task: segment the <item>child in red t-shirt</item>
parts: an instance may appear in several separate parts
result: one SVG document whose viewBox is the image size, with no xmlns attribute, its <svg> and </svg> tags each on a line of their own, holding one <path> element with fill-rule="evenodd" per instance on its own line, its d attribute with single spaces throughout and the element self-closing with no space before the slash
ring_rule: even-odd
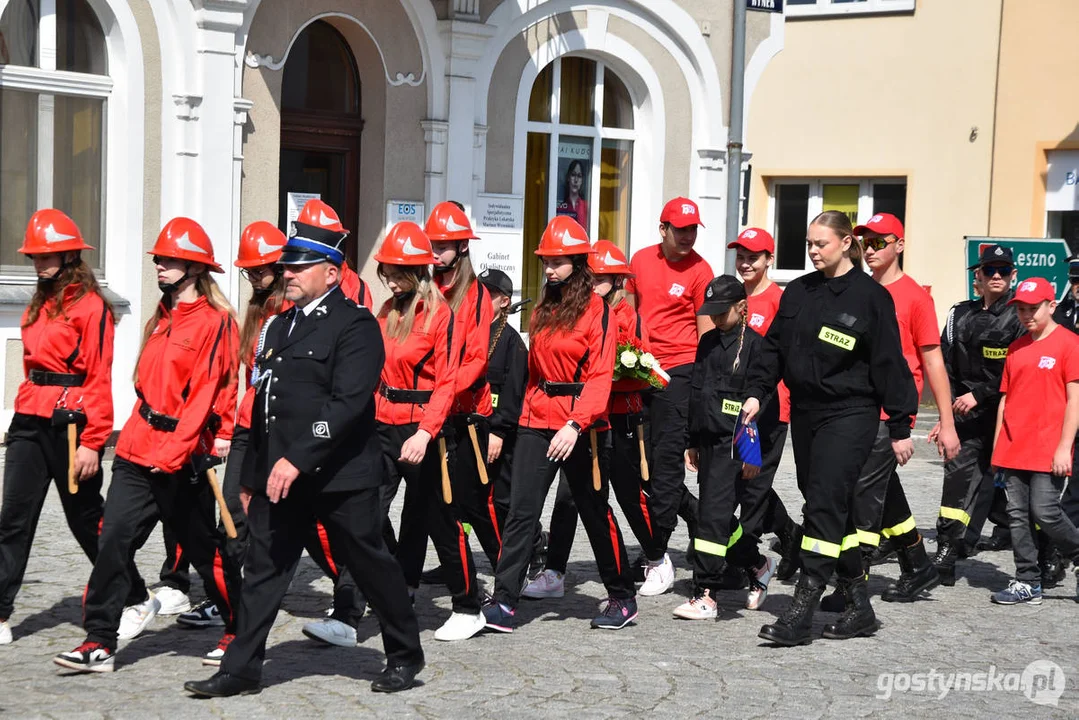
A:
<svg viewBox="0 0 1079 720">
<path fill-rule="evenodd" d="M 1059 326 L 1051 319 L 1056 306 L 1054 288 L 1041 277 L 1022 281 L 1011 303 L 1017 304 L 1018 317 L 1030 333 L 1010 344 L 1000 386 L 1002 398 L 998 409 L 992 464 L 1004 474 L 1016 572 L 1016 577 L 1007 588 L 990 596 L 994 604 L 1040 604 L 1042 595 L 1036 535 L 1031 530 L 1032 521 L 1076 564 L 1079 576 L 1079 532 L 1063 512 L 1060 503 L 1067 476 L 1071 474 L 1073 444 L 1079 424 L 1079 337 L 1069 332 L 1056 332 Z"/>
</svg>

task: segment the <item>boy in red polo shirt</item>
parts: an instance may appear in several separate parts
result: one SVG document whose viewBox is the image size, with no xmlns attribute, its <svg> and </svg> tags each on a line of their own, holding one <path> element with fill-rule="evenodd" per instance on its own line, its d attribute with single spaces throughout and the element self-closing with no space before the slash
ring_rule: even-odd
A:
<svg viewBox="0 0 1079 720">
<path fill-rule="evenodd" d="M 1034 522 L 1075 566 L 1079 578 L 1079 532 L 1061 509 L 1060 498 L 1072 469 L 1072 451 L 1079 423 L 1079 337 L 1069 332 L 1056 332 L 1059 327 L 1052 317 L 1057 304 L 1052 286 L 1043 278 L 1032 278 L 1021 282 L 1011 304 L 1016 304 L 1020 320 L 1029 332 L 1010 345 L 999 389 L 1002 396 L 998 410 L 992 464 L 1004 474 L 1016 575 L 1007 588 L 991 595 L 994 604 L 1040 604 L 1042 599 L 1037 541 L 1031 527 Z"/>
<path fill-rule="evenodd" d="M 685 519 L 692 537 L 696 523 L 696 498 L 685 488 L 685 453 L 691 376 L 700 336 L 714 327 L 709 317 L 696 315 L 713 274 L 709 265 L 693 248 L 701 221 L 697 204 L 690 199 L 679 197 L 668 202 L 661 213 L 659 228 L 661 243 L 635 252 L 630 265 L 635 276 L 626 282 L 626 291 L 649 330 L 654 356 L 671 378 L 667 388 L 650 396 L 647 401 L 651 427 L 664 430 L 652 432 L 650 465 L 656 546 L 665 553 L 661 563 L 648 563 L 640 595 L 659 595 L 671 589 L 674 581 L 674 568 L 665 552 L 679 514 Z"/>
</svg>

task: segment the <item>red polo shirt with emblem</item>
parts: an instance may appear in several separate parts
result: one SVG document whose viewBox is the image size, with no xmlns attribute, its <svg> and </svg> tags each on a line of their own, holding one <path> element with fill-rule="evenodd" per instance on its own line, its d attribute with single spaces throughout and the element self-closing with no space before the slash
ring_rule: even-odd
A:
<svg viewBox="0 0 1079 720">
<path fill-rule="evenodd" d="M 696 251 L 691 251 L 686 258 L 677 262 L 669 262 L 662 253 L 661 244 L 644 248 L 633 255 L 630 268 L 636 276 L 626 281 L 626 291 L 636 296 L 636 306 L 649 330 L 654 355 L 665 370 L 694 362 L 698 343 L 696 312 L 703 303 L 706 289 L 713 276 L 710 266 Z"/>
<path fill-rule="evenodd" d="M 756 295 L 747 296 L 748 311 L 747 324 L 762 336 L 766 334 L 776 315 L 782 295 L 782 290 L 777 283 L 772 282 L 764 291 Z M 781 380 L 777 388 L 780 405 L 779 418 L 782 423 L 789 423 L 790 417 L 790 392 Z"/>
<path fill-rule="evenodd" d="M 1005 395 L 1003 421 L 992 456 L 992 465 L 1003 468 L 1051 473 L 1053 456 L 1061 437 L 1066 406 L 1066 384 L 1079 380 L 1079 336 L 1058 327 L 1047 336 L 1036 342 L 1029 333 L 1010 344 L 1000 386 L 1001 393 Z"/>
</svg>

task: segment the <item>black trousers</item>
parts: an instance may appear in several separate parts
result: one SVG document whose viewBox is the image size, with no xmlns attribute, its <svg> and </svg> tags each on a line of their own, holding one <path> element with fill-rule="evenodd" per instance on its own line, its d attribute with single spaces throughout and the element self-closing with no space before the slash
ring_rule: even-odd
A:
<svg viewBox="0 0 1079 720">
<path fill-rule="evenodd" d="M 215 602 L 226 625 L 226 632 L 235 632 L 235 615 L 232 603 L 238 595 L 241 574 L 227 556 L 223 537 L 211 520 L 215 499 L 206 479 L 191 472 L 152 473 L 150 469 L 116 457 L 106 503 L 99 544 L 99 555 L 88 582 L 84 603 L 84 626 L 90 640 L 115 650 L 119 624 L 131 581 L 127 566 L 137 542 L 145 539 L 160 518 L 171 524 L 193 565 L 202 579 L 208 597 Z"/>
<path fill-rule="evenodd" d="M 852 408 L 806 411 L 792 408 L 791 433 L 799 487 L 805 499 L 802 542 L 800 557 L 804 574 L 826 583 L 834 571 L 839 577 L 851 579 L 863 576 L 862 562 L 853 515 L 855 485 L 872 450 L 879 422 L 879 411 L 875 408 Z"/>
<path fill-rule="evenodd" d="M 781 461 L 788 431 L 788 423 L 778 423 L 769 435 L 761 438 L 762 452 L 762 464 L 760 472 L 753 479 L 747 480 L 739 473 L 735 481 L 736 500 L 739 506 L 738 516 L 744 533 L 758 540 L 767 532 L 778 533 L 791 523 L 790 515 L 773 487 L 776 474 Z"/>
<path fill-rule="evenodd" d="M 21 587 L 37 527 L 50 484 L 55 484 L 69 529 L 86 556 L 93 564 L 98 554 L 98 533 L 103 511 L 102 489 L 103 479 L 101 471 L 79 485 L 79 490 L 74 496 L 68 492 L 67 472 L 68 468 L 67 426 L 52 426 L 51 419 L 16 413 L 7 433 L 2 504 L 0 508 L 0 619 L 9 619 L 14 609 L 14 601 Z M 130 560 L 127 568 L 134 578 L 129 605 L 141 602 L 146 596 L 146 586 Z"/>
<path fill-rule="evenodd" d="M 250 429 L 236 425 L 222 483 L 222 493 L 233 520 L 238 536 L 234 539 L 226 538 L 226 551 L 237 567 L 242 567 L 247 546 L 247 520 L 240 498 L 242 482 L 242 468 L 250 443 Z M 224 530 L 222 526 L 219 531 L 224 535 Z"/>
<path fill-rule="evenodd" d="M 963 540 L 971 523 L 984 490 L 992 491 L 992 481 L 989 472 L 991 461 L 993 428 L 982 425 L 958 424 L 957 428 L 961 445 L 960 454 L 945 464 L 939 514 L 936 525 L 938 539 L 945 539 L 955 542 Z M 986 484 L 987 474 L 990 480 Z"/>
<path fill-rule="evenodd" d="M 391 482 L 384 490 L 395 488 L 403 479 L 406 486 L 396 556 L 408 587 L 419 587 L 429 536 L 445 573 L 447 586 L 453 598 L 453 611 L 471 614 L 479 613 L 481 604 L 473 559 L 467 536 L 458 517 L 458 510 L 451 504 L 446 504 L 443 497 L 441 463 L 438 439 L 432 439 L 422 463 L 417 466 L 397 461 L 404 442 L 416 432 L 418 425 L 388 425 L 380 423 L 378 427 L 386 473 Z M 455 466 L 456 443 L 452 429 L 448 428 L 445 437 L 452 485 L 452 470 Z M 385 493 L 382 500 L 382 509 L 387 522 L 391 494 Z"/>
<path fill-rule="evenodd" d="M 325 526 L 335 546 L 340 548 L 345 563 L 374 608 L 380 620 L 384 647 L 388 662 L 392 664 L 417 663 L 423 660 L 417 620 L 411 605 L 400 567 L 385 547 L 381 532 L 382 526 L 378 487 L 351 492 L 315 493 L 300 488 L 302 481 L 294 485 L 287 498 L 273 505 L 265 494 L 254 494 L 249 507 L 248 526 L 249 545 L 244 566 L 244 581 L 239 606 L 237 636 L 226 652 L 220 669 L 235 676 L 250 680 L 260 680 L 268 636 L 295 571 L 310 530 L 318 519 Z"/>
<path fill-rule="evenodd" d="M 892 447 L 887 424 L 878 420 L 875 438 L 868 458 L 862 469 L 855 486 L 853 512 L 854 522 L 859 543 L 864 546 L 875 547 L 879 545 L 881 537 L 893 539 L 905 546 L 913 544 L 917 539 L 916 524 L 897 472 L 898 464 Z"/>
<path fill-rule="evenodd" d="M 457 442 L 457 450 L 451 474 L 454 505 L 460 521 L 470 526 L 493 568 L 497 565 L 498 556 L 501 549 L 501 535 L 494 500 L 494 485 L 491 481 L 490 468 L 488 468 L 488 484 L 484 485 L 480 479 L 478 459 L 469 435 L 469 425 L 476 429 L 482 461 L 486 465 L 489 434 L 488 418 L 480 415 L 462 415 L 453 415 L 450 419 Z"/>
<path fill-rule="evenodd" d="M 504 440 L 502 450 L 498 459 L 488 467 L 490 481 L 493 486 L 492 498 L 500 540 L 510 508 L 511 485 L 513 461 L 516 442 L 516 431 Z M 534 536 L 534 554 L 541 552 L 544 544 L 542 537 L 542 522 L 537 520 Z"/>
<path fill-rule="evenodd" d="M 664 390 L 645 395 L 652 430 L 651 437 L 650 492 L 652 500 L 654 535 L 658 547 L 666 552 L 669 539 L 675 528 L 681 510 L 684 517 L 691 506 L 686 497 L 689 492 L 685 485 L 685 442 L 688 420 L 688 409 L 691 386 L 692 364 L 686 364 L 666 370 L 672 379 Z M 686 518 L 691 527 L 696 519 Z"/>
<path fill-rule="evenodd" d="M 599 492 L 593 488 L 592 455 L 589 433 L 582 433 L 568 458 L 560 463 L 547 460 L 547 449 L 556 431 L 519 427 L 511 484 L 511 506 L 504 530 L 502 552 L 495 574 L 495 600 L 509 607 L 517 606 L 532 555 L 535 526 L 540 516 L 547 493 L 556 474 L 562 468 L 565 472 L 570 490 L 593 549 L 601 579 L 611 597 L 625 599 L 635 597 L 635 589 L 621 532 L 608 503 L 609 484 L 607 478 L 609 439 L 607 432 L 597 432 L 601 485 Z"/>
<path fill-rule="evenodd" d="M 190 564 L 176 535 L 168 524 L 163 524 L 162 529 L 165 552 L 165 558 L 159 573 L 160 582 L 164 585 L 176 589 L 185 594 L 190 591 Z"/>
<path fill-rule="evenodd" d="M 1073 452 L 1073 469 L 1072 474 L 1068 479 L 1067 486 L 1061 498 L 1062 508 L 1065 514 L 1071 521 L 1073 525 L 1079 526 L 1079 442 L 1077 442 Z"/>
<path fill-rule="evenodd" d="M 638 440 L 638 425 L 643 424 L 641 415 L 610 415 L 612 449 L 610 461 L 610 483 L 620 507 L 646 558 L 654 562 L 663 558 L 664 551 L 658 547 L 653 535 L 652 500 L 646 491 L 640 469 L 640 444 Z M 565 474 L 561 472 L 552 515 L 546 568 L 565 573 L 576 530 L 578 515 Z"/>
<path fill-rule="evenodd" d="M 715 590 L 720 588 L 727 563 L 740 568 L 749 569 L 759 567 L 763 559 L 757 548 L 758 538 L 747 533 L 735 514 L 737 500 L 736 485 L 741 476 L 742 462 L 731 458 L 731 438 L 703 437 L 699 449 L 699 462 L 698 481 L 700 487 L 698 525 L 692 560 L 695 584 L 700 587 Z"/>
</svg>

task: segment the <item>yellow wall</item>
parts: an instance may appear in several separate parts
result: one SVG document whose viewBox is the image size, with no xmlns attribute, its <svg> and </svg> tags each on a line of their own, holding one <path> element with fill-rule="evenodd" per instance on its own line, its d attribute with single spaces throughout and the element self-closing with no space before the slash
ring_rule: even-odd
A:
<svg viewBox="0 0 1079 720">
<path fill-rule="evenodd" d="M 751 101 L 747 130 L 747 150 L 752 151 L 753 179 L 749 223 L 769 228 L 767 185 L 768 177 L 906 176 L 908 184 L 906 227 L 908 240 L 905 267 L 921 284 L 930 285 L 941 317 L 952 304 L 966 296 L 962 236 L 986 233 L 993 133 L 993 103 L 1001 0 L 922 0 L 913 14 L 786 21 L 785 46 L 766 69 Z M 973 127 L 979 128 L 976 140 L 969 141 Z"/>
<path fill-rule="evenodd" d="M 1079 149 L 1079 44 L 1076 33 L 1079 28 L 1079 3 L 1074 0 L 1005 0 L 997 113 L 997 125 L 990 230 L 993 235 L 1042 236 L 1045 230 L 1045 191 L 1046 151 L 1053 149 Z"/>
</svg>

